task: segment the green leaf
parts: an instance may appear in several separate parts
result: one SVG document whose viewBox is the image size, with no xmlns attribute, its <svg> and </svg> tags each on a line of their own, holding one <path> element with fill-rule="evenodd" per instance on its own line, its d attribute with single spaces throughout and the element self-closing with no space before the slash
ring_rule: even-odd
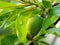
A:
<svg viewBox="0 0 60 45">
<path fill-rule="evenodd" d="M 6 29 L 0 29 L 0 36 L 7 35 L 11 34 L 11 30 L 6 30 L 8 29 L 4 30 Z"/>
<path fill-rule="evenodd" d="M 37 0 L 36 2 L 39 7 L 44 8 L 51 8 L 52 7 L 51 2 L 50 0 Z"/>
<path fill-rule="evenodd" d="M 16 32 L 18 37 L 21 42 L 26 43 L 26 42 L 27 30 L 25 29 L 25 25 L 22 25 L 19 23 L 22 22 L 18 19 L 16 23 Z M 20 22 L 19 22 L 19 21 L 20 21 Z"/>
<path fill-rule="evenodd" d="M 49 1 L 51 0 L 42 0 L 43 6 L 46 8 L 51 8 L 52 6 L 51 2 Z"/>
<path fill-rule="evenodd" d="M 6 2 L 0 1 L 0 8 L 9 7 L 9 8 L 13 6 L 17 6 L 14 4 L 13 4 Z"/>
<path fill-rule="evenodd" d="M 48 16 L 46 19 L 44 19 L 42 26 L 41 30 L 42 29 L 46 29 L 52 24 L 55 22 L 56 22 L 56 20 L 60 17 L 53 15 Z"/>
<path fill-rule="evenodd" d="M 48 29 L 47 32 L 48 34 L 52 34 L 56 35 L 60 37 L 60 28 L 50 28 L 52 29 Z"/>
<path fill-rule="evenodd" d="M 44 39 L 39 39 L 41 40 L 34 41 L 33 44 L 36 45 L 50 45 L 44 41 L 46 40 Z"/>
<path fill-rule="evenodd" d="M 55 6 L 50 10 L 50 12 L 48 13 L 58 16 L 60 16 L 60 4 L 59 4 Z"/>
<path fill-rule="evenodd" d="M 44 33 L 45 35 L 46 31 L 45 30 L 52 24 L 55 22 L 56 22 L 56 21 L 59 17 L 55 15 L 52 15 L 48 14 L 50 15 L 46 18 L 44 20 L 42 24 L 42 27 L 38 34 L 33 38 L 35 39 L 40 38 L 38 37 Z"/>
<path fill-rule="evenodd" d="M 19 39 L 22 43 L 25 43 L 26 42 L 26 38 L 28 30 L 26 30 L 26 24 L 27 20 L 31 17 L 39 14 L 40 12 L 38 11 L 42 11 L 35 8 L 30 8 L 32 9 L 27 8 L 21 12 L 20 13 L 17 18 L 16 25 L 16 29 L 17 35 Z M 33 12 L 34 12 L 34 13 L 33 14 Z M 36 14 L 36 12 L 37 12 L 37 13 Z"/>
<path fill-rule="evenodd" d="M 60 5 L 58 5 L 54 7 L 49 11 L 49 16 L 45 19 L 44 20 L 42 25 L 42 29 L 45 29 L 55 22 L 59 17 L 60 15 Z"/>
<path fill-rule="evenodd" d="M 0 26 L 1 29 L 2 27 L 5 28 L 10 27 L 8 26 L 13 27 L 11 25 L 15 24 L 13 23 L 16 19 L 17 17 L 17 13 L 19 13 L 19 9 L 16 8 L 12 10 L 3 10 L 0 14 L 0 21 L 2 22 Z M 10 23 L 11 23 L 11 24 L 10 25 Z"/>
<path fill-rule="evenodd" d="M 43 43 L 39 42 L 39 45 L 49 45 L 44 43 Z"/>
<path fill-rule="evenodd" d="M 60 2 L 60 0 L 55 0 L 53 1 Z"/>
<path fill-rule="evenodd" d="M 39 41 L 34 41 L 33 44 L 35 45 L 39 45 L 38 42 Z"/>
<path fill-rule="evenodd" d="M 7 36 L 1 40 L 1 45 L 15 45 L 16 40 L 17 42 L 17 37 L 14 35 L 9 35 L 11 36 Z"/>
<path fill-rule="evenodd" d="M 44 8 L 42 1 L 43 0 L 36 0 L 37 5 L 41 8 Z"/>
<path fill-rule="evenodd" d="M 9 18 L 15 16 L 16 14 L 19 10 L 16 8 L 12 9 L 14 10 L 10 9 L 9 10 L 3 9 L 2 13 L 1 11 L 0 14 L 0 21 L 2 21 L 6 19 L 7 18 Z"/>
<path fill-rule="evenodd" d="M 4 29 L 15 27 L 15 21 L 11 21 L 13 22 L 6 22 L 4 26 Z"/>
<path fill-rule="evenodd" d="M 0 21 L 2 21 L 8 17 L 9 17 L 9 13 L 10 15 L 11 13 L 5 10 L 1 12 L 0 15 Z"/>
</svg>

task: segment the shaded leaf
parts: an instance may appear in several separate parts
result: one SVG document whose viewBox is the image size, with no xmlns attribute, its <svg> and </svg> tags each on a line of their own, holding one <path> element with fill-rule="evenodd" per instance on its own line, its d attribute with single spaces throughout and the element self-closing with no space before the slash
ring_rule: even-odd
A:
<svg viewBox="0 0 60 45">
<path fill-rule="evenodd" d="M 46 19 L 45 18 L 42 25 L 42 29 L 46 29 L 52 24 L 55 22 L 56 22 L 56 20 L 60 17 L 53 15 L 48 16 Z"/>
<path fill-rule="evenodd" d="M 41 29 L 38 33 L 34 38 L 34 39 L 39 38 L 39 36 L 46 33 L 46 29 L 52 24 L 55 22 L 56 22 L 56 21 L 59 17 L 55 15 L 49 14 L 47 18 L 45 18 L 42 24 L 42 28 Z"/>
<path fill-rule="evenodd" d="M 55 6 L 50 10 L 50 12 L 49 13 L 53 15 L 60 16 L 60 4 L 59 4 Z"/>
<path fill-rule="evenodd" d="M 41 38 L 39 42 L 39 40 L 35 41 L 34 40 L 34 45 L 50 45 L 47 43 L 42 39 Z"/>
<path fill-rule="evenodd" d="M 60 36 L 60 28 L 50 28 L 52 29 L 48 29 L 47 32 L 49 34 L 53 34 L 59 36 Z"/>
<path fill-rule="evenodd" d="M 42 2 L 44 7 L 49 9 L 50 8 L 52 7 L 51 0 L 43 0 Z"/>
<path fill-rule="evenodd" d="M 8 29 L 4 30 L 6 29 L 0 29 L 0 36 L 4 35 L 8 35 L 11 34 L 11 30 L 6 30 Z"/>
<path fill-rule="evenodd" d="M 9 35 L 11 36 L 7 36 L 1 40 L 1 45 L 15 45 L 15 43 L 17 39 L 18 38 L 14 35 Z"/>
</svg>

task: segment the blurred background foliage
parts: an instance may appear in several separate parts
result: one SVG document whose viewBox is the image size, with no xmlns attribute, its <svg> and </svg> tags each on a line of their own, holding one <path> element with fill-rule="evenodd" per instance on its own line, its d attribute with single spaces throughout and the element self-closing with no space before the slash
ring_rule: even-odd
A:
<svg viewBox="0 0 60 45">
<path fill-rule="evenodd" d="M 25 24 L 26 24 L 28 18 L 29 19 L 30 17 L 38 15 L 41 16 L 43 12 L 43 16 L 45 14 L 45 20 L 44 20 L 44 23 L 43 23 L 42 28 L 43 30 L 47 29 L 50 26 L 51 23 L 53 25 L 53 23 L 59 18 L 60 15 L 57 15 L 57 14 L 60 14 L 59 11 L 60 10 L 60 5 L 57 6 L 52 8 L 51 2 L 53 2 L 53 0 L 44 0 L 43 2 L 38 0 L 38 1 L 37 0 L 34 1 L 34 0 L 0 0 L 0 45 L 23 45 L 22 43 L 20 43 L 20 41 L 24 43 L 28 42 L 28 40 L 26 38 L 27 37 L 27 30 L 25 30 Z M 21 1 L 23 4 L 22 4 L 23 6 L 17 4 L 20 4 Z M 49 12 L 49 16 L 47 16 L 47 18 L 46 18 L 46 15 L 48 15 L 47 12 Z M 40 35 L 40 32 L 37 37 L 39 37 L 39 39 L 38 40 L 41 38 L 41 37 L 38 36 Z M 42 45 L 46 45 L 41 43 Z M 52 8 L 51 10 L 48 9 Z M 50 31 L 47 31 L 51 33 Z M 51 10 L 53 10 L 53 12 Z M 56 14 L 56 16 L 54 14 Z M 18 30 L 16 31 L 16 29 Z M 56 0 L 58 2 L 58 1 Z M 2 2 L 2 1 L 4 1 Z M 29 2 L 29 1 L 31 1 Z M 25 3 L 27 3 L 25 4 Z M 42 3 L 44 3 L 42 4 Z M 47 4 L 49 4 L 47 5 Z M 55 9 L 57 9 L 55 10 Z M 53 14 L 51 15 L 51 14 Z M 51 19 L 53 19 L 51 20 Z M 17 24 L 15 25 L 15 24 Z M 46 26 L 44 27 L 44 26 Z M 55 32 L 53 31 L 53 32 Z M 57 32 L 59 34 L 59 33 Z M 18 33 L 16 34 L 16 33 Z M 44 37 L 42 36 L 42 37 Z M 21 40 L 19 41 L 19 40 Z M 36 43 L 38 43 L 36 42 Z M 22 1 L 23 1 L 23 2 Z M 8 2 L 9 2 L 9 3 Z M 10 3 L 11 3 L 11 4 Z M 27 4 L 28 4 L 28 5 Z M 18 6 L 17 6 L 18 5 Z M 49 11 L 50 11 L 50 12 Z M 22 25 L 22 26 L 21 26 Z M 16 26 L 16 27 L 15 26 Z M 18 37 L 18 38 L 17 38 Z M 37 44 L 36 45 L 37 45 Z"/>
</svg>

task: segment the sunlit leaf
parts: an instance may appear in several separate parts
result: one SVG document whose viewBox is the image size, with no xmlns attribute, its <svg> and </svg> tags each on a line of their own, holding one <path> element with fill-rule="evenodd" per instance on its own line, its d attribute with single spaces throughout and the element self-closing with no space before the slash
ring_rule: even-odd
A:
<svg viewBox="0 0 60 45">
<path fill-rule="evenodd" d="M 32 16 L 38 15 L 40 13 L 38 11 L 40 10 L 36 9 L 33 9 L 31 10 L 27 10 L 20 13 L 20 16 L 18 16 L 16 24 L 16 28 L 17 34 L 18 37 L 21 42 L 25 43 L 28 30 L 26 30 L 26 23 L 28 19 Z M 33 13 L 34 11 L 34 15 Z M 38 13 L 36 13 L 37 11 Z M 35 11 L 36 11 L 36 12 L 35 13 Z"/>
<path fill-rule="evenodd" d="M 55 0 L 53 1 L 60 2 L 60 0 Z"/>
<path fill-rule="evenodd" d="M 13 4 L 6 2 L 0 1 L 0 8 L 6 8 L 4 7 L 8 8 L 9 6 L 9 8 L 13 6 L 17 6 L 14 4 Z"/>
</svg>

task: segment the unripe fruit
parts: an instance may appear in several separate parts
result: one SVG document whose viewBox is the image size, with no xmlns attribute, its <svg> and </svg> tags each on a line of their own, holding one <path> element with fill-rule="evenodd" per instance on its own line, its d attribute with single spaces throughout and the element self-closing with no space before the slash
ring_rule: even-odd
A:
<svg viewBox="0 0 60 45">
<path fill-rule="evenodd" d="M 27 28 L 29 35 L 30 33 L 33 37 L 34 36 L 40 31 L 42 24 L 43 18 L 39 16 L 33 16 L 35 17 L 31 17 L 27 22 L 26 28 Z"/>
</svg>

